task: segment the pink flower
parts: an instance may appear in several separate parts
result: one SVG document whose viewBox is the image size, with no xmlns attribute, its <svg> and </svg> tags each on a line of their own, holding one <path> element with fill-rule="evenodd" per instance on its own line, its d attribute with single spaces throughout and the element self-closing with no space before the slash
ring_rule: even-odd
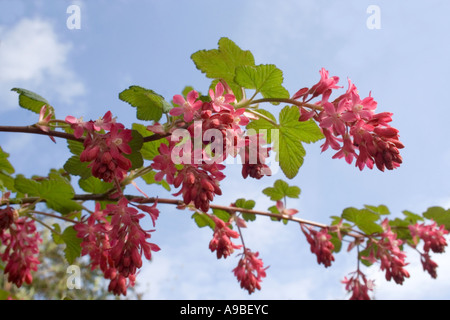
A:
<svg viewBox="0 0 450 320">
<path fill-rule="evenodd" d="M 343 118 L 343 113 L 347 110 L 348 106 L 346 100 L 342 100 L 336 105 L 328 101 L 329 96 L 331 93 L 331 91 L 327 91 L 323 96 L 322 105 L 323 109 L 324 109 L 319 118 L 320 120 L 320 127 L 329 129 L 339 135 L 344 135 L 346 130 L 346 124 Z"/>
<path fill-rule="evenodd" d="M 358 270 L 353 274 L 356 274 L 349 279 L 348 280 L 346 276 L 342 282 L 344 284 L 347 291 L 353 293 L 349 300 L 370 300 L 369 291 L 373 291 L 374 286 L 374 282 L 371 280 L 367 280 L 364 274 Z M 360 279 L 360 278 L 362 278 L 362 283 Z"/>
<path fill-rule="evenodd" d="M 342 148 L 331 158 L 336 159 L 345 158 L 346 162 L 350 165 L 352 163 L 354 158 L 358 157 L 358 156 L 355 151 L 355 147 L 350 137 L 346 134 L 345 133 L 343 140 L 343 144 Z"/>
<path fill-rule="evenodd" d="M 327 267 L 331 266 L 331 262 L 335 260 L 333 255 L 334 245 L 330 242 L 331 236 L 326 228 L 323 228 L 319 231 L 317 231 L 313 228 L 309 226 L 305 226 L 302 222 L 300 225 L 302 230 L 305 235 L 307 240 L 310 245 L 311 252 L 317 255 L 317 263 L 322 264 L 327 268 Z"/>
<path fill-rule="evenodd" d="M 111 151 L 116 157 L 122 154 L 131 154 L 132 150 L 129 144 L 132 139 L 132 131 L 128 129 L 124 129 L 122 125 L 118 124 L 109 124 L 110 132 L 106 134 L 106 143 L 109 147 Z"/>
<path fill-rule="evenodd" d="M 17 211 L 12 208 L 8 205 L 5 209 L 0 209 L 0 233 L 9 228 L 14 222 L 18 217 L 18 215 Z"/>
<path fill-rule="evenodd" d="M 424 271 L 428 272 L 433 279 L 436 279 L 437 277 L 437 271 L 436 271 L 438 266 L 436 262 L 433 261 L 428 253 L 421 253 L 421 261 Z"/>
<path fill-rule="evenodd" d="M 234 249 L 238 249 L 241 248 L 241 245 L 236 245 L 232 242 L 230 238 L 235 238 L 233 239 L 239 238 L 239 233 L 229 228 L 230 224 L 226 223 L 222 220 L 213 215 L 209 215 L 213 220 L 215 224 L 213 238 L 210 243 L 209 247 L 212 252 L 216 251 L 217 257 L 218 259 L 222 258 L 226 258 L 234 252 Z"/>
<path fill-rule="evenodd" d="M 82 118 L 76 118 L 73 116 L 67 116 L 64 121 L 71 125 L 71 128 L 74 129 L 74 136 L 77 138 L 81 138 L 83 135 L 85 131 L 92 132 L 94 127 L 92 121 L 86 122 L 84 122 Z"/>
<path fill-rule="evenodd" d="M 174 103 L 181 107 L 176 107 L 171 109 L 169 113 L 173 116 L 178 116 L 182 114 L 185 121 L 190 122 L 194 119 L 194 114 L 201 108 L 203 103 L 201 100 L 197 100 L 199 96 L 198 91 L 193 90 L 188 93 L 186 101 L 181 95 L 176 95 L 172 98 Z"/>
<path fill-rule="evenodd" d="M 262 278 L 266 277 L 266 273 L 265 271 L 268 267 L 264 268 L 263 261 L 258 258 L 259 254 L 258 252 L 254 253 L 249 250 L 250 249 L 245 249 L 242 254 L 242 258 L 239 260 L 238 265 L 233 271 L 237 279 L 240 284 L 240 287 L 247 290 L 250 295 L 256 290 L 254 289 L 260 290 Z"/>
<path fill-rule="evenodd" d="M 212 102 L 212 107 L 216 112 L 220 112 L 222 110 L 229 110 L 234 109 L 232 108 L 234 107 L 229 104 L 235 102 L 236 98 L 233 94 L 225 94 L 224 96 L 224 87 L 222 83 L 220 82 L 219 81 L 215 87 L 215 90 L 210 89 L 209 92 Z"/>
<path fill-rule="evenodd" d="M 166 179 L 169 184 L 173 184 L 175 175 L 177 171 L 176 167 L 172 160 L 171 150 L 170 150 L 168 145 L 163 143 L 159 146 L 158 150 L 160 154 L 154 157 L 153 162 L 151 165 L 152 168 L 159 171 L 155 176 L 155 181 L 161 181 L 166 175 Z"/>
<path fill-rule="evenodd" d="M 36 125 L 38 128 L 45 132 L 49 132 L 50 131 L 49 122 L 51 119 L 53 115 L 53 113 L 51 109 L 46 105 L 44 105 L 40 110 L 38 123 Z M 55 139 L 53 136 L 49 136 L 52 141 L 56 143 Z M 47 111 L 47 107 L 49 109 L 49 113 L 46 115 L 45 115 Z"/>
<path fill-rule="evenodd" d="M 445 252 L 445 247 L 448 245 L 444 236 L 450 233 L 446 230 L 444 225 L 441 225 L 438 229 L 436 221 L 429 225 L 416 223 L 414 226 L 410 225 L 409 229 L 413 238 L 414 244 L 417 245 L 420 239 L 424 241 L 424 251 L 428 253 L 430 250 L 436 253 L 441 253 Z"/>
<path fill-rule="evenodd" d="M 151 125 L 147 126 L 147 130 L 152 132 L 156 134 L 166 134 L 166 132 L 164 126 L 159 123 L 160 122 L 155 122 L 154 125 Z"/>
<path fill-rule="evenodd" d="M 13 283 L 20 288 L 24 282 L 28 284 L 32 283 L 32 276 L 31 271 L 37 271 L 37 267 L 40 263 L 38 259 L 39 250 L 38 246 L 42 241 L 39 234 L 36 229 L 35 222 L 29 218 L 21 217 L 16 219 L 13 223 L 9 225 L 8 232 L 3 229 L 0 233 L 0 237 L 1 243 L 6 247 L 0 257 L 6 264 L 3 272 L 8 275 L 8 281 Z"/>
<path fill-rule="evenodd" d="M 157 199 L 154 204 L 152 206 L 142 205 L 138 205 L 137 207 L 141 210 L 146 212 L 150 215 L 153 225 L 154 228 L 155 226 L 155 221 L 158 219 L 160 211 L 156 208 L 157 204 Z"/>
<path fill-rule="evenodd" d="M 332 102 L 328 101 L 332 90 L 325 91 L 319 104 L 324 109 L 317 115 L 313 115 L 319 124 L 326 139 L 322 147 L 322 152 L 331 146 L 334 150 L 339 150 L 332 158 L 344 158 L 350 164 L 356 158 L 356 165 L 361 170 L 366 166 L 372 169 L 376 165 L 379 170 L 384 171 L 385 169 L 392 170 L 400 166 L 402 159 L 400 155 L 399 149 L 404 148 L 403 144 L 399 141 L 398 130 L 389 126 L 387 123 L 391 121 L 391 113 L 386 113 L 374 114 L 377 104 L 375 100 L 370 96 L 361 100 L 357 92 L 356 86 L 349 81 L 349 87 L 346 93 L 337 98 Z M 302 120 L 303 115 L 299 118 Z M 357 152 L 359 148 L 359 155 Z"/>
<path fill-rule="evenodd" d="M 86 221 L 81 222 L 73 227 L 77 232 L 77 236 L 83 240 L 81 244 L 82 250 L 82 255 L 89 255 L 91 259 L 91 264 L 93 269 L 99 267 L 103 272 L 105 278 L 111 280 L 109 287 L 110 291 L 117 295 L 121 294 L 126 295 L 127 288 L 134 285 L 136 273 L 142 265 L 142 254 L 147 259 L 151 259 L 151 253 L 161 250 L 158 246 L 147 241 L 151 236 L 151 231 L 144 231 L 140 225 L 140 221 L 145 215 L 133 208 L 128 206 L 129 202 L 126 198 L 121 198 L 117 204 L 108 204 L 103 211 L 97 203 L 95 212 L 88 217 Z M 157 210 L 155 205 L 144 208 L 155 215 Z M 111 216 L 110 220 L 106 218 Z"/>
<path fill-rule="evenodd" d="M 112 128 L 112 126 L 117 126 L 118 128 L 123 129 L 124 127 L 121 123 L 116 123 L 116 119 L 112 117 L 112 115 L 111 111 L 107 111 L 103 117 L 99 119 L 92 123 L 93 128 L 95 131 L 99 131 L 103 130 L 110 131 Z"/>
<path fill-rule="evenodd" d="M 258 180 L 265 176 L 271 176 L 272 173 L 270 167 L 266 164 L 266 160 L 269 156 L 270 149 L 263 146 L 265 142 L 261 135 L 255 136 L 248 136 L 244 137 L 244 145 L 241 149 L 240 156 L 241 154 L 242 168 L 242 175 L 245 179 L 249 176 Z"/>
<path fill-rule="evenodd" d="M 408 271 L 404 268 L 407 264 L 405 261 L 406 255 L 400 248 L 403 242 L 399 239 L 397 239 L 397 235 L 393 232 L 391 230 L 388 219 L 385 219 L 382 223 L 382 225 L 384 232 L 380 234 L 381 240 L 376 240 L 372 238 L 368 243 L 369 253 L 369 257 L 361 257 L 373 263 L 379 260 L 381 265 L 380 269 L 386 272 L 385 275 L 386 280 L 389 281 L 392 279 L 398 284 L 402 284 L 405 278 L 409 278 L 410 276 Z"/>
<path fill-rule="evenodd" d="M 91 170 L 93 175 L 98 178 L 105 180 L 106 182 L 110 182 L 116 179 L 121 182 L 131 167 L 131 161 L 124 156 L 124 154 L 131 154 L 131 149 L 128 143 L 132 140 L 131 130 L 127 129 L 119 129 L 122 127 L 117 124 L 112 124 L 110 132 L 104 134 L 94 133 L 93 135 L 89 134 L 84 141 L 84 149 L 80 156 L 80 161 L 85 162 L 91 162 L 88 166 Z"/>
<path fill-rule="evenodd" d="M 209 209 L 209 205 L 210 201 L 213 201 L 215 195 L 221 195 L 222 193 L 218 181 L 205 170 L 192 165 L 185 165 L 178 173 L 174 181 L 174 185 L 176 188 L 182 185 L 182 187 L 179 192 L 175 193 L 174 196 L 183 195 L 183 200 L 185 204 L 190 204 L 192 200 L 195 207 L 206 213 Z"/>
<path fill-rule="evenodd" d="M 298 210 L 294 209 L 286 209 L 284 204 L 283 201 L 279 200 L 276 202 L 276 206 L 277 208 L 279 213 L 284 215 L 288 215 L 291 216 L 298 213 Z"/>
<path fill-rule="evenodd" d="M 329 73 L 326 69 L 322 68 L 320 71 L 321 78 L 319 82 L 311 87 L 308 92 L 308 94 L 312 94 L 312 98 L 316 97 L 320 95 L 329 90 L 342 88 L 336 85 L 339 81 L 339 77 L 335 76 L 331 77 L 330 79 L 329 74 Z"/>
</svg>

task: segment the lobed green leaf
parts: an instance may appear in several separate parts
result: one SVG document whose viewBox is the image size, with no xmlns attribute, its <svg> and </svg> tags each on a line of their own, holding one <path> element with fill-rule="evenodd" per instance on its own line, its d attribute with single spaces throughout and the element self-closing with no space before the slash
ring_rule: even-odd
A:
<svg viewBox="0 0 450 320">
<path fill-rule="evenodd" d="M 248 65 L 240 66 L 236 68 L 235 82 L 241 86 L 248 89 L 255 89 L 256 93 L 261 93 L 264 98 L 289 98 L 290 96 L 288 91 L 282 86 L 283 80 L 283 72 L 274 65 L 270 64 L 268 65 L 260 65 L 256 66 Z M 275 102 L 272 104 L 280 104 Z"/>
<path fill-rule="evenodd" d="M 342 218 L 348 221 L 352 222 L 363 232 L 369 235 L 375 233 L 384 232 L 381 226 L 374 221 L 379 220 L 379 215 L 367 209 L 359 209 L 351 207 L 347 208 L 343 211 Z"/>
<path fill-rule="evenodd" d="M 61 238 L 64 242 L 66 244 L 66 248 L 64 249 L 66 261 L 71 265 L 75 262 L 75 261 L 81 254 L 81 245 L 82 239 L 78 238 L 76 235 L 77 233 L 73 227 L 71 226 L 72 227 L 67 227 L 64 231 L 61 236 Z"/>
<path fill-rule="evenodd" d="M 163 97 L 152 90 L 143 88 L 139 86 L 130 86 L 129 88 L 123 91 L 119 95 L 119 99 L 128 103 L 132 106 L 137 108 L 137 118 L 141 120 L 152 120 L 157 121 L 161 118 L 163 113 L 168 113 L 172 107 L 172 105 L 166 101 Z"/>
<path fill-rule="evenodd" d="M 293 198 L 299 198 L 300 193 L 301 191 L 299 187 L 295 186 L 291 186 L 286 182 L 280 179 L 276 181 L 275 181 L 274 185 L 275 186 L 266 188 L 262 191 L 265 195 L 269 196 L 272 201 L 276 201 L 281 200 L 286 197 Z"/>
<path fill-rule="evenodd" d="M 50 107 L 51 107 L 48 101 L 39 95 L 29 90 L 21 88 L 14 88 L 10 90 L 19 93 L 19 105 L 23 108 L 31 111 L 35 113 L 39 114 L 42 107 L 42 106 L 46 105 Z"/>
<path fill-rule="evenodd" d="M 221 79 L 225 80 L 232 90 L 238 101 L 240 101 L 243 97 L 239 84 L 234 81 L 236 73 L 236 68 L 242 66 L 254 66 L 255 64 L 253 54 L 249 51 L 245 51 L 240 48 L 231 40 L 223 36 L 218 43 L 218 49 L 206 50 L 200 50 L 191 55 L 191 58 L 195 64 L 196 68 L 205 73 L 208 78 L 213 79 Z"/>
</svg>

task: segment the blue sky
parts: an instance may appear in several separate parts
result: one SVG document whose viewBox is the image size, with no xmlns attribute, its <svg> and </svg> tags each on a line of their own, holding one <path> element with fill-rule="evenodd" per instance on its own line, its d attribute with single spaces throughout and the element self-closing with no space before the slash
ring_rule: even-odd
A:
<svg viewBox="0 0 450 320">
<path fill-rule="evenodd" d="M 197 50 L 216 48 L 220 37 L 226 36 L 254 54 L 256 63 L 273 63 L 284 72 L 285 86 L 291 93 L 317 82 L 320 68 L 326 68 L 346 86 L 348 77 L 355 83 L 364 98 L 370 91 L 378 103 L 378 110 L 394 112 L 393 126 L 400 130 L 401 140 L 406 147 L 402 152 L 404 164 L 393 172 L 361 171 L 342 160 L 332 160 L 330 151 L 321 154 L 319 144 L 307 146 L 307 158 L 297 177 L 289 182 L 302 188 L 301 199 L 290 201 L 289 206 L 299 209 L 299 217 L 326 223 L 331 215 L 339 215 L 345 207 L 386 204 L 396 216 L 404 210 L 420 213 L 435 205 L 450 207 L 450 154 L 448 121 L 450 113 L 447 103 L 450 45 L 448 39 L 450 2 L 442 1 L 299 1 L 238 0 L 148 1 L 141 0 L 123 1 L 55 1 L 0 0 L 0 125 L 36 123 L 36 116 L 18 107 L 16 94 L 8 90 L 14 87 L 23 87 L 41 94 L 51 102 L 60 118 L 70 115 L 96 119 L 110 109 L 127 126 L 135 120 L 135 110 L 118 99 L 118 93 L 132 85 L 139 85 L 157 91 L 169 100 L 188 84 L 205 93 L 210 83 L 195 67 L 189 56 Z M 250 296 L 240 289 L 231 272 L 238 260 L 234 257 L 219 261 L 208 249 L 212 231 L 198 228 L 190 218 L 190 212 L 178 211 L 168 206 L 160 206 L 161 214 L 152 239 L 163 249 L 142 269 L 139 280 L 149 299 L 341 299 L 348 297 L 339 281 L 356 267 L 353 253 L 336 255 L 335 267 L 325 269 L 317 264 L 296 224 L 281 225 L 260 217 L 244 231 L 247 245 L 259 253 L 269 267 L 262 291 Z M 50 167 L 61 167 L 69 154 L 63 140 L 55 145 L 45 137 L 2 133 L 0 146 L 10 154 L 17 171 L 26 175 L 47 173 Z M 379 299 L 450 299 L 449 257 L 439 257 L 438 281 L 422 273 L 416 254 L 409 255 L 411 277 L 402 287 L 388 283 L 378 271 L 367 271 L 376 281 L 375 297 Z M 265 210 L 271 203 L 261 193 L 262 189 L 283 177 L 280 173 L 261 181 L 242 180 L 239 167 L 229 166 L 223 186 L 224 196 L 216 198 L 218 204 L 227 204 L 241 197 L 257 200 L 257 209 Z M 81 30 L 68 30 L 66 8 L 73 3 L 81 8 Z M 381 29 L 369 30 L 366 25 L 369 4 L 380 7 Z M 156 188 L 145 187 L 148 194 L 163 196 L 168 194 Z"/>
</svg>

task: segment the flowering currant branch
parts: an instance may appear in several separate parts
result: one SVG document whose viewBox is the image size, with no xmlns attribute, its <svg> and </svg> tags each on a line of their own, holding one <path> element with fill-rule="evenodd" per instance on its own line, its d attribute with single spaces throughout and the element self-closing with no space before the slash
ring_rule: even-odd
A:
<svg viewBox="0 0 450 320">
<path fill-rule="evenodd" d="M 128 287 L 134 286 L 139 269 L 143 266 L 143 258 L 150 260 L 161 248 L 150 240 L 155 230 L 144 230 L 141 225 L 143 218 L 150 218 L 155 229 L 160 213 L 160 207 L 165 204 L 194 211 L 192 218 L 199 227 L 210 227 L 213 235 L 208 247 L 220 259 L 235 254 L 240 257 L 238 264 L 232 271 L 242 288 L 251 294 L 260 289 L 267 270 L 258 252 L 245 246 L 243 230 L 258 216 L 264 216 L 278 222 L 298 224 L 319 264 L 331 267 L 344 242 L 348 242 L 348 252 L 357 247 L 357 269 L 342 281 L 353 299 L 369 299 L 374 283 L 365 276 L 362 265 L 369 267 L 378 263 L 387 280 L 401 284 L 409 277 L 404 246 L 409 246 L 418 252 L 424 269 L 433 279 L 437 277 L 437 265 L 431 258 L 431 253 L 444 253 L 449 226 L 445 217 L 449 212 L 442 208 L 431 208 L 421 215 L 405 212 L 405 218 L 387 219 L 388 209 L 383 206 L 345 209 L 328 224 L 305 220 L 295 215 L 300 211 L 288 207 L 288 198 L 298 198 L 301 190 L 280 179 L 263 191 L 275 204 L 266 210 L 255 210 L 255 201 L 241 198 L 226 207 L 215 202 L 227 180 L 224 170 L 230 163 L 239 167 L 242 179 L 262 180 L 273 173 L 270 156 L 274 155 L 281 170 L 288 179 L 294 178 L 300 169 L 305 153 L 303 144 L 324 140 L 320 150 L 335 149 L 334 157 L 355 164 L 360 170 L 377 168 L 382 171 L 399 168 L 403 161 L 399 151 L 404 147 L 399 138 L 399 131 L 390 126 L 393 114 L 389 112 L 376 112 L 377 103 L 371 95 L 361 99 L 355 85 L 349 79 L 347 91 L 332 98 L 341 87 L 337 76 L 330 77 L 327 70 L 321 68 L 319 81 L 310 87 L 301 88 L 292 96 L 282 85 L 282 72 L 273 65 L 256 65 L 250 52 L 242 50 L 228 38 L 221 38 L 218 50 L 196 52 L 192 56 L 195 66 L 213 80 L 205 96 L 189 86 L 169 102 L 153 91 L 134 85 L 120 93 L 119 98 L 136 109 L 137 120 L 152 122 L 134 124 L 128 129 L 108 111 L 99 119 L 86 121 L 68 114 L 63 120 L 56 118 L 54 108 L 43 98 L 25 89 L 12 89 L 20 94 L 19 105 L 40 115 L 38 121 L 30 126 L 0 126 L 0 132 L 21 132 L 65 139 L 72 155 L 61 170 L 51 170 L 48 176 L 27 178 L 15 172 L 6 152 L 0 149 L 0 183 L 3 193 L 0 203 L 0 239 L 5 249 L 0 257 L 5 264 L 4 272 L 17 287 L 32 283 L 32 273 L 40 262 L 36 258 L 40 236 L 35 221 L 50 229 L 66 246 L 66 257 L 71 265 L 77 257 L 89 257 L 92 269 L 99 268 L 109 283 L 109 290 L 116 295 L 126 295 Z M 173 191 L 174 198 L 150 197 L 135 183 L 137 179 Z M 65 227 L 64 231 L 49 226 L 42 217 L 61 220 Z M 85 194 L 76 194 L 72 185 L 74 176 Z M 129 195 L 125 189 L 133 185 L 143 196 Z M 279 104 L 285 104 L 277 116 L 261 106 L 271 105 L 270 110 L 277 110 Z M 246 98 L 246 90 L 254 90 L 250 100 Z M 96 202 L 93 209 L 84 204 L 89 201 Z M 217 60 L 226 61 L 224 70 Z M 424 249 L 417 247 L 423 239 Z"/>
</svg>

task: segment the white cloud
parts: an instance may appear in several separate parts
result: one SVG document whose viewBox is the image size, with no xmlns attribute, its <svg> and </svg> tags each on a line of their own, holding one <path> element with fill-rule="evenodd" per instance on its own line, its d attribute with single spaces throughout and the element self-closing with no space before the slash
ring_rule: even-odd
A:
<svg viewBox="0 0 450 320">
<path fill-rule="evenodd" d="M 7 94 L 12 87 L 23 87 L 39 93 L 47 93 L 59 99 L 65 103 L 70 103 L 74 98 L 84 94 L 86 88 L 71 68 L 68 59 L 72 48 L 71 44 L 61 42 L 54 30 L 52 24 L 45 20 L 24 18 L 10 28 L 0 27 L 0 88 L 2 95 L 6 101 L 2 101 L 2 109 L 13 107 L 17 105 L 17 95 L 13 93 Z"/>
</svg>

